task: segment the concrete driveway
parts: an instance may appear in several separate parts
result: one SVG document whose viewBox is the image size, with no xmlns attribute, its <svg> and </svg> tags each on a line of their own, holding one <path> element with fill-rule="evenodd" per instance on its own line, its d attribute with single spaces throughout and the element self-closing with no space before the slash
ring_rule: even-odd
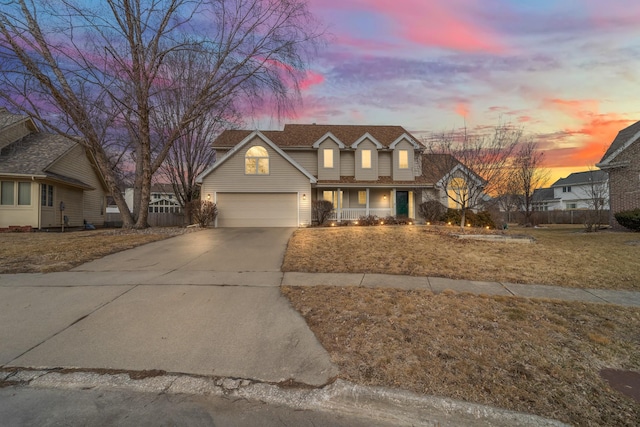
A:
<svg viewBox="0 0 640 427">
<path fill-rule="evenodd" d="M 0 354 L 0 366 L 47 368 L 63 367 L 137 370 L 160 369 L 168 372 L 243 378 L 272 382 L 291 380 L 314 385 L 326 384 L 338 371 L 302 318 L 281 294 L 279 288 L 282 278 L 280 267 L 292 229 L 267 229 L 247 228 L 204 230 L 134 248 L 85 264 L 66 273 L 0 275 L 0 340 L 3 344 Z"/>
</svg>

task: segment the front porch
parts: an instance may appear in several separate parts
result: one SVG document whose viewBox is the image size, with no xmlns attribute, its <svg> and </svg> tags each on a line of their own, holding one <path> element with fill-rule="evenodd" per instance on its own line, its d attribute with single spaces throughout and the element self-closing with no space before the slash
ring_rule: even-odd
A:
<svg viewBox="0 0 640 427">
<path fill-rule="evenodd" d="M 333 202 L 334 210 L 329 219 L 336 221 L 356 221 L 362 217 L 374 216 L 378 218 L 384 218 L 390 216 L 409 218 L 415 218 L 415 196 L 412 190 L 396 188 L 317 188 L 314 194 L 314 200 L 327 200 Z"/>
</svg>

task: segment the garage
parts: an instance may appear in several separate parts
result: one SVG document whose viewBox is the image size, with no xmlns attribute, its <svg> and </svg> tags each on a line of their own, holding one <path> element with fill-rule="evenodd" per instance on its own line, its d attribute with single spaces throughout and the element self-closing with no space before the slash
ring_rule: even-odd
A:
<svg viewBox="0 0 640 427">
<path fill-rule="evenodd" d="M 218 220 L 217 218 L 217 227 L 298 227 L 298 212 L 297 193 L 217 193 Z"/>
</svg>

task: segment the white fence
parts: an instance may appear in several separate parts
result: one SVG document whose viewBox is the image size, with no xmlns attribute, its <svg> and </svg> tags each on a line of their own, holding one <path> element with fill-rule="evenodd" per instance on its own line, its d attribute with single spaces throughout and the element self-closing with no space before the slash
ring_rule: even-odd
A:
<svg viewBox="0 0 640 427">
<path fill-rule="evenodd" d="M 340 210 L 340 212 L 334 210 L 329 219 L 333 220 L 344 221 L 354 221 L 366 216 L 369 215 L 375 216 L 379 218 L 383 218 L 387 217 L 391 215 L 391 209 L 387 208 L 370 208 L 368 211 L 364 208 L 348 208 Z"/>
</svg>

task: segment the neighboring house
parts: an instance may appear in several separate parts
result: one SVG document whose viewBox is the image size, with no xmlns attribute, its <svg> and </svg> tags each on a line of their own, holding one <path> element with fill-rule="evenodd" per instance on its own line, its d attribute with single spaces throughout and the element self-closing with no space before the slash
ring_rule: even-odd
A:
<svg viewBox="0 0 640 427">
<path fill-rule="evenodd" d="M 150 201 L 148 211 L 150 213 L 180 213 L 182 209 L 172 188 L 171 184 L 152 184 L 151 188 Z M 134 188 L 126 188 L 123 195 L 128 207 L 131 212 L 133 212 L 134 202 Z M 119 209 L 114 205 L 108 209 L 110 213 L 119 213 Z"/>
<path fill-rule="evenodd" d="M 607 173 L 601 170 L 594 170 L 592 171 L 572 173 L 568 177 L 557 180 L 551 187 L 547 188 L 535 189 L 533 196 L 533 202 L 534 210 L 540 211 L 561 210 L 594 209 L 594 202 L 596 198 L 601 199 L 602 207 L 600 209 L 609 210 L 608 197 Z"/>
<path fill-rule="evenodd" d="M 416 218 L 416 205 L 429 198 L 446 202 L 446 193 L 435 185 L 443 176 L 430 169 L 424 153 L 425 147 L 401 126 L 299 125 L 286 125 L 282 131 L 226 130 L 214 141 L 213 146 L 218 154 L 218 161 L 199 176 L 196 181 L 201 184 L 201 197 L 217 203 L 219 211 L 216 225 L 220 227 L 247 226 L 306 226 L 312 223 L 311 202 L 317 200 L 330 200 L 335 207 L 335 219 L 339 221 L 356 221 L 362 216 L 374 215 L 381 218 L 389 215 Z"/>
<path fill-rule="evenodd" d="M 613 216 L 616 212 L 640 208 L 640 121 L 620 131 L 597 166 L 609 174 L 609 186 L 611 213 L 611 226 L 620 227 Z"/>
<path fill-rule="evenodd" d="M 98 171 L 93 159 L 80 144 L 62 136 L 41 132 L 31 117 L 9 113 L 6 108 L 0 108 L 0 229 L 12 226 L 28 226 L 39 229 L 65 226 L 74 227 L 84 226 L 84 221 L 98 226 L 104 223 L 106 202 L 104 181 Z"/>
</svg>

